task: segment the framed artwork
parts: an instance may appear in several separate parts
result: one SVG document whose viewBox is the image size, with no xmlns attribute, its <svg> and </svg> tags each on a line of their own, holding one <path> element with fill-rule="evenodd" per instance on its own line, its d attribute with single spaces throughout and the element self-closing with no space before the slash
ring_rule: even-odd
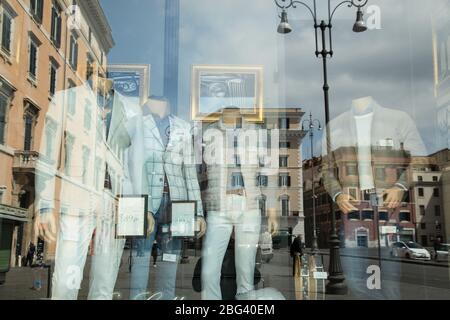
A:
<svg viewBox="0 0 450 320">
<path fill-rule="evenodd" d="M 191 116 L 193 120 L 208 121 L 215 121 L 219 119 L 221 111 L 225 108 L 230 107 L 239 108 L 240 112 L 247 120 L 262 121 L 263 105 L 263 66 L 216 65 L 195 65 L 192 67 L 191 108 Z"/>
<path fill-rule="evenodd" d="M 137 99 L 141 105 L 146 101 L 149 95 L 149 91 L 150 71 L 151 67 L 150 65 L 128 64 L 112 64 L 108 66 L 108 78 L 114 80 L 114 89 L 122 95 L 128 98 L 133 98 Z"/>
</svg>

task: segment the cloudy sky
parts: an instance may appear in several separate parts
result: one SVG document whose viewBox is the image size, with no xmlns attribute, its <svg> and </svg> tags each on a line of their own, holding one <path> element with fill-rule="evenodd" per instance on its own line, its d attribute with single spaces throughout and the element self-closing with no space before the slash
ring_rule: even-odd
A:
<svg viewBox="0 0 450 320">
<path fill-rule="evenodd" d="M 278 24 L 277 10 L 272 0 L 181 0 L 180 16 L 179 101 L 180 117 L 189 118 L 191 83 L 191 66 L 197 64 L 264 65 L 264 106 L 269 107 L 301 107 L 307 112 L 312 111 L 314 116 L 323 121 L 322 64 L 314 55 L 314 34 L 310 14 L 301 7 L 289 11 L 289 20 L 295 31 L 288 35 L 280 35 L 275 32 Z M 355 8 L 341 7 L 335 16 L 333 37 L 335 55 L 329 62 L 329 78 L 332 118 L 349 109 L 352 99 L 372 95 L 382 106 L 405 111 L 414 119 L 430 153 L 443 148 L 440 135 L 436 129 L 436 100 L 434 96 L 431 9 L 431 1 L 411 0 L 369 0 L 369 4 L 378 6 L 381 10 L 381 29 L 359 34 L 352 33 L 352 27 L 355 17 Z M 111 52 L 109 58 L 110 63 L 125 63 L 152 64 L 150 93 L 162 95 L 164 51 L 164 0 L 101 0 L 103 7 L 112 27 L 116 46 Z M 326 17 L 326 7 L 319 7 L 318 19 Z M 305 147 L 305 153 L 309 156 L 309 149 Z"/>
</svg>

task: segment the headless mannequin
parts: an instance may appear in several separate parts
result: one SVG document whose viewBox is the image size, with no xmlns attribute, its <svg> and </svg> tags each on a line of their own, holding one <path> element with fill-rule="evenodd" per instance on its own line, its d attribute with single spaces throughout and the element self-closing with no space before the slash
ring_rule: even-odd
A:
<svg viewBox="0 0 450 320">
<path fill-rule="evenodd" d="M 369 108 L 370 104 L 374 101 L 373 97 L 369 96 L 365 96 L 367 97 L 364 97 L 353 100 L 352 104 L 353 108 L 357 115 L 358 114 L 363 114 Z"/>
<path fill-rule="evenodd" d="M 166 117 L 170 112 L 170 108 L 168 102 L 164 101 L 154 100 L 149 99 L 151 100 L 148 100 L 144 107 L 144 115 L 153 114 L 154 114 L 162 118 Z"/>
</svg>

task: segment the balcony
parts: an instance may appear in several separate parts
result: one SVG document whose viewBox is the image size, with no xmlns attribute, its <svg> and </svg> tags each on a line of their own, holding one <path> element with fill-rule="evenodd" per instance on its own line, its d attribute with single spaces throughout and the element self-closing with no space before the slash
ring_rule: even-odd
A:
<svg viewBox="0 0 450 320">
<path fill-rule="evenodd" d="M 28 215 L 28 211 L 26 209 L 10 206 L 11 205 L 0 204 L 0 218 L 5 219 L 24 222 L 29 221 Z"/>
<path fill-rule="evenodd" d="M 39 153 L 35 151 L 15 151 L 14 155 L 14 159 L 13 168 L 14 172 L 34 172 L 36 168 L 37 162 L 39 158 Z"/>
</svg>

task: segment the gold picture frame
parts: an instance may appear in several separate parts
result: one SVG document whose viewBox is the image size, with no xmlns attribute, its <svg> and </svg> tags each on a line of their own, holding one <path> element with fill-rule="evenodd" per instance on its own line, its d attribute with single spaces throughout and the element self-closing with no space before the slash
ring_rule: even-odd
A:
<svg viewBox="0 0 450 320">
<path fill-rule="evenodd" d="M 248 121 L 259 122 L 263 120 L 263 66 L 257 65 L 193 65 L 191 76 L 191 118 L 195 121 L 203 121 L 210 122 L 219 120 L 221 112 L 225 107 L 235 107 L 239 108 L 242 115 Z"/>
<path fill-rule="evenodd" d="M 115 84 L 114 83 L 115 90 L 125 96 L 129 96 L 139 98 L 140 105 L 142 105 L 147 101 L 149 94 L 150 73 L 151 65 L 143 64 L 109 64 L 107 70 L 108 78 L 114 80 Z"/>
</svg>

